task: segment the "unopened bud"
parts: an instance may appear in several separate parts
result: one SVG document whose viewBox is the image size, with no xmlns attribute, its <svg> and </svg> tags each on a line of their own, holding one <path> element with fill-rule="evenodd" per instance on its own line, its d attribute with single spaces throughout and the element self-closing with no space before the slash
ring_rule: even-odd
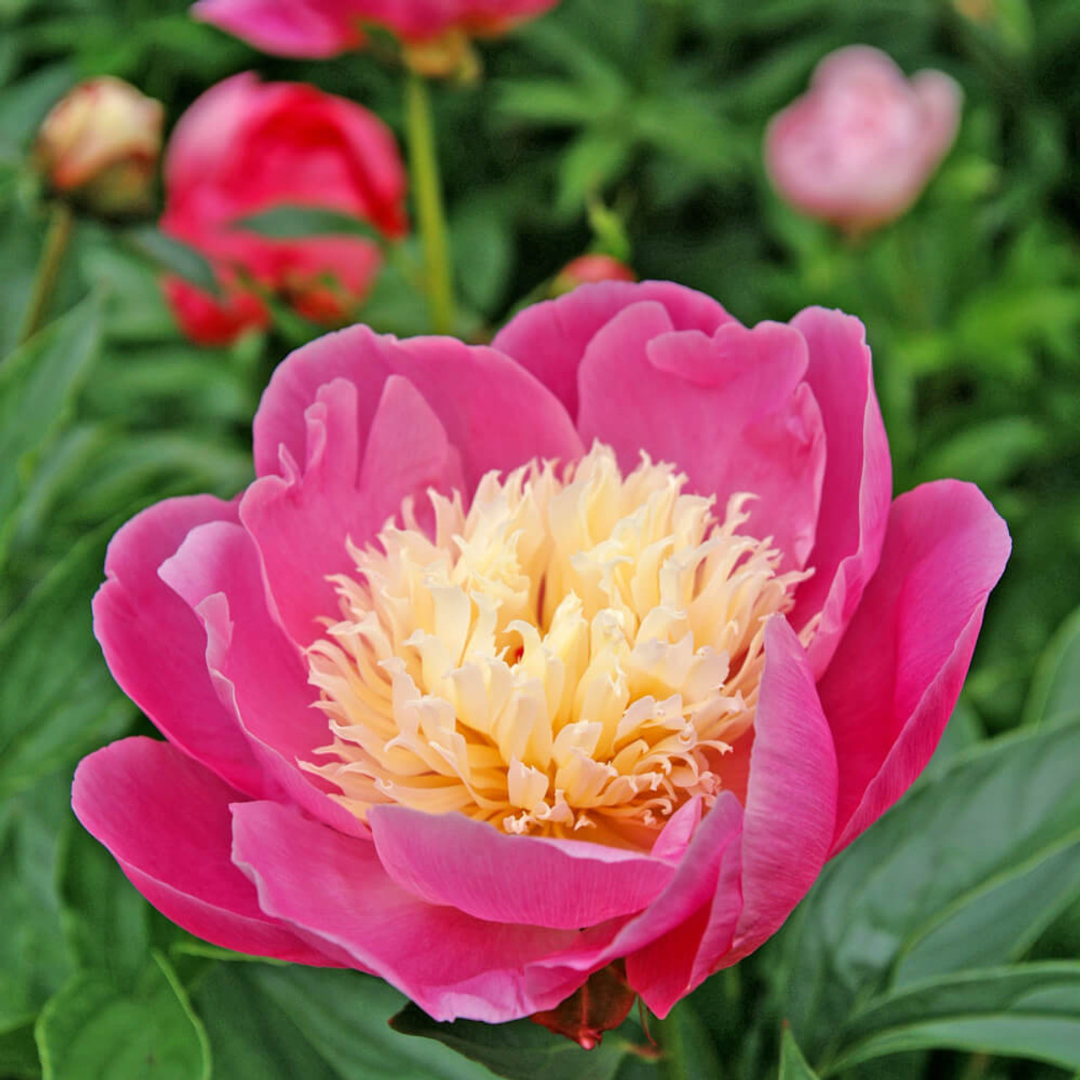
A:
<svg viewBox="0 0 1080 1080">
<path fill-rule="evenodd" d="M 35 151 L 36 164 L 55 194 L 103 215 L 139 213 L 150 209 L 156 169 L 161 150 L 164 115 L 163 106 L 120 79 L 101 76 L 79 84 L 52 109 L 41 126 Z"/>
<path fill-rule="evenodd" d="M 634 270 L 619 260 L 605 254 L 587 254 L 570 261 L 555 278 L 551 287 L 551 294 L 556 297 L 566 294 L 581 285 L 610 281 L 623 281 L 632 282 L 637 280 Z"/>
</svg>

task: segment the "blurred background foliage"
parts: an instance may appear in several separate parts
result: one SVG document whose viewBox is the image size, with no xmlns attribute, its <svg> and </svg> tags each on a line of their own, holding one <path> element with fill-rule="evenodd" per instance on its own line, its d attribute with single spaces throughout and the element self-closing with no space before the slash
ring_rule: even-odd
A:
<svg viewBox="0 0 1080 1080">
<path fill-rule="evenodd" d="M 681 1071 L 660 1063 L 635 1022 L 590 1056 L 530 1025 L 515 1030 L 515 1067 L 492 1055 L 468 1024 L 433 1033 L 505 1074 L 537 1077 L 776 1076 L 783 1020 L 791 1024 L 781 1075 L 810 1076 L 798 1050 L 825 1075 L 889 1078 L 1062 1078 L 1080 1069 L 1080 972 L 1072 962 L 1080 949 L 1080 742 L 1073 716 L 1080 703 L 1080 535 L 1080 1 L 1054 0 L 566 0 L 549 16 L 482 50 L 485 75 L 475 86 L 437 86 L 435 96 L 464 333 L 481 340 L 582 250 L 600 250 L 630 261 L 641 277 L 670 278 L 711 293 L 744 322 L 786 318 L 810 303 L 844 308 L 865 320 L 894 457 L 896 491 L 944 475 L 977 481 L 1010 522 L 1015 554 L 992 603 L 965 695 L 929 776 L 902 805 L 833 864 L 784 932 L 756 957 L 709 982 L 652 1033 L 680 1050 Z M 118 74 L 166 104 L 170 124 L 213 82 L 252 67 L 268 78 L 308 81 L 363 103 L 401 132 L 401 75 L 366 53 L 317 64 L 268 58 L 187 17 L 187 0 L 0 0 L 0 396 L 0 1077 L 205 1077 L 256 1078 L 474 1077 L 491 1074 L 435 1044 L 391 1032 L 384 1022 L 403 1002 L 392 990 L 364 977 L 242 962 L 184 936 L 148 908 L 66 809 L 72 766 L 89 749 L 146 723 L 112 684 L 91 634 L 89 607 L 109 537 L 133 512 L 168 495 L 205 490 L 230 497 L 250 478 L 250 421 L 269 372 L 289 348 L 317 331 L 294 318 L 221 351 L 183 341 L 158 291 L 147 231 L 81 221 L 46 330 L 15 349 L 47 223 L 40 190 L 25 162 L 38 122 L 66 89 L 87 75 Z M 885 48 L 907 72 L 937 66 L 960 81 L 967 97 L 959 141 L 915 209 L 881 232 L 854 243 L 782 206 L 765 181 L 760 146 L 767 119 L 805 89 L 812 66 L 830 50 L 859 41 Z M 424 333 L 426 313 L 406 274 L 389 266 L 361 317 L 382 331 Z M 422 1018 L 405 1016 L 402 1029 L 429 1035 Z"/>
</svg>

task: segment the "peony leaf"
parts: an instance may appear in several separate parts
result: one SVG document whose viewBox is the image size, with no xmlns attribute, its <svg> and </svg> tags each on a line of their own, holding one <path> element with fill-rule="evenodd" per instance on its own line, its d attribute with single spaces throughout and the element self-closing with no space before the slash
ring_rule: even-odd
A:
<svg viewBox="0 0 1080 1080">
<path fill-rule="evenodd" d="M 0 480 L 0 559 L 10 524 L 10 517 L 42 451 L 54 436 L 73 406 L 75 399 L 100 348 L 102 323 L 99 303 L 92 297 L 44 329 L 0 364 Z"/>
<path fill-rule="evenodd" d="M 91 630 L 90 599 L 100 583 L 106 542 L 119 523 L 115 519 L 77 543 L 6 620 L 0 621 L 0 669 L 5 673 L 0 683 L 0 799 L 21 790 L 58 768 L 73 763 L 83 754 L 123 732 L 136 710 L 118 690 L 109 674 Z"/>
<path fill-rule="evenodd" d="M 1076 609 L 1058 628 L 1039 661 L 1024 712 L 1024 724 L 1042 723 L 1054 726 L 1067 722 L 1080 710 L 1080 609 Z"/>
<path fill-rule="evenodd" d="M 397 1032 L 436 1040 L 508 1080 L 537 1080 L 541 1077 L 557 1077 L 561 1080 L 612 1080 L 627 1054 L 627 1044 L 615 1033 L 609 1034 L 600 1046 L 587 1052 L 565 1037 L 554 1035 L 528 1020 L 496 1025 L 464 1020 L 439 1024 L 410 1002 L 390 1022 Z"/>
<path fill-rule="evenodd" d="M 1080 843 L 1080 785 L 1075 784 L 1076 762 L 1080 757 L 1080 722 L 1003 738 L 961 756 L 943 776 L 923 785 L 828 866 L 800 914 L 796 933 L 789 943 L 784 1012 L 811 1061 L 820 1060 L 857 1003 L 886 990 L 907 961 L 915 966 L 921 943 L 938 934 L 937 949 L 948 950 L 962 963 L 994 964 L 1010 959 L 1017 943 L 1012 930 L 1029 922 L 1012 908 L 1034 906 L 1036 926 L 1075 893 L 1075 873 L 1048 874 L 1044 865 Z M 989 931 L 986 920 L 995 913 L 1006 921 L 1003 933 Z"/>
<path fill-rule="evenodd" d="M 38 1019 L 35 1031 L 45 1080 L 208 1080 L 211 1075 L 210 1052 L 206 1035 L 172 969 L 160 954 L 153 955 L 131 993 L 120 992 L 107 976 L 94 972 L 77 973 L 46 1005 Z"/>
<path fill-rule="evenodd" d="M 1034 1059 L 1074 1070 L 1080 1068 L 1080 962 L 1047 962 L 976 973 L 965 973 L 927 982 L 882 999 L 854 1019 L 843 1032 L 840 1050 L 830 1061 L 825 1075 L 832 1075 L 854 1065 L 889 1054 L 931 1048 L 944 1048 Z"/>
<path fill-rule="evenodd" d="M 118 238 L 124 247 L 150 264 L 157 270 L 176 275 L 196 286 L 216 296 L 219 291 L 217 279 L 213 269 L 201 253 L 194 248 L 151 226 L 141 226 L 118 233 Z"/>
<path fill-rule="evenodd" d="M 292 240 L 331 235 L 359 237 L 373 241 L 381 245 L 386 243 L 386 238 L 370 223 L 353 215 L 328 209 L 298 206 L 281 206 L 236 220 L 235 226 L 275 240 Z"/>
<path fill-rule="evenodd" d="M 353 972 L 284 967 L 253 963 L 218 963 L 199 986 L 195 1003 L 206 1024 L 214 1057 L 215 1075 L 232 1080 L 486 1080 L 488 1072 L 439 1046 L 407 1039 L 394 1033 L 386 1022 L 404 1003 L 404 998 L 382 981 Z"/>
<path fill-rule="evenodd" d="M 781 1056 L 778 1080 L 817 1080 L 817 1075 L 807 1063 L 792 1034 L 790 1028 L 785 1026 L 782 1039 Z"/>
</svg>

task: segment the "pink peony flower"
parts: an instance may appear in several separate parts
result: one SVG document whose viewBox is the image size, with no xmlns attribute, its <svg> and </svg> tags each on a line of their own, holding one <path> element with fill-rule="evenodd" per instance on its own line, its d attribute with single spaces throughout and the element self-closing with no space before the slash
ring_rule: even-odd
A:
<svg viewBox="0 0 1080 1080">
<path fill-rule="evenodd" d="M 809 91 L 773 118 L 765 135 L 765 164 L 777 192 L 796 209 L 854 232 L 864 232 L 900 216 L 913 204 L 954 141 L 960 120 L 962 93 L 957 83 L 943 72 L 929 70 L 916 73 L 909 82 L 887 54 L 866 46 L 851 46 L 830 54 L 816 68 Z"/>
<path fill-rule="evenodd" d="M 341 965 L 381 975 L 438 1020 L 467 1017 L 496 1022 L 552 1009 L 596 971 L 625 957 L 625 979 L 659 1016 L 712 973 L 745 957 L 777 930 L 832 856 L 894 804 L 927 764 L 961 689 L 987 600 L 1011 549 L 1006 526 L 975 486 L 951 480 L 928 484 L 891 501 L 890 461 L 861 323 L 839 312 L 808 308 L 790 323 L 744 327 L 708 297 L 669 283 L 603 283 L 524 310 L 487 348 L 434 337 L 400 341 L 357 325 L 301 348 L 278 368 L 254 421 L 256 481 L 232 503 L 206 496 L 170 499 L 139 514 L 113 540 L 94 607 L 96 632 L 114 676 L 168 739 L 126 738 L 85 758 L 74 779 L 74 810 L 152 904 L 193 933 L 227 948 L 309 964 Z"/>
<path fill-rule="evenodd" d="M 267 238 L 237 225 L 238 220 L 284 205 L 330 209 L 365 219 L 390 238 L 406 233 L 404 168 L 392 133 L 374 114 L 358 105 L 303 84 L 261 83 L 252 72 L 233 77 L 207 91 L 179 121 L 168 148 L 165 164 L 166 207 L 161 222 L 162 230 L 194 246 L 213 262 L 225 292 L 220 300 L 179 279 L 167 279 L 166 291 L 183 330 L 195 341 L 211 344 L 229 342 L 247 327 L 265 325 L 269 316 L 258 289 L 275 294 L 308 318 L 333 325 L 343 323 L 366 295 L 382 262 L 376 244 L 360 237 L 325 236 L 286 241 Z"/>
<path fill-rule="evenodd" d="M 365 23 L 390 30 L 407 43 L 424 43 L 448 34 L 490 35 L 504 32 L 513 25 L 539 15 L 554 7 L 558 0 L 199 0 L 192 9 L 195 16 L 246 40 L 264 52 L 293 57 L 328 57 L 363 45 Z"/>
</svg>

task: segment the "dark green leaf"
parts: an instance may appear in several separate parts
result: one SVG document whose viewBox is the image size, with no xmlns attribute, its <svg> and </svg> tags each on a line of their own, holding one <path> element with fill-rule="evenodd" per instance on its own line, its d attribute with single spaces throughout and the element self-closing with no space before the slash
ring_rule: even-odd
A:
<svg viewBox="0 0 1080 1080">
<path fill-rule="evenodd" d="M 562 1080 L 610 1080 L 618 1070 L 628 1048 L 619 1031 L 608 1033 L 598 1048 L 587 1052 L 570 1040 L 553 1034 L 528 1020 L 496 1025 L 463 1020 L 447 1023 L 437 1023 L 410 1002 L 391 1020 L 395 1030 L 405 1035 L 420 1036 L 440 1042 L 508 1080 L 535 1080 L 539 1077 L 558 1077 Z"/>
<path fill-rule="evenodd" d="M 129 993 L 120 992 L 107 976 L 94 972 L 78 972 L 47 1004 L 37 1021 L 36 1034 L 45 1080 L 209 1080 L 211 1073 L 210 1054 L 206 1036 L 170 966 L 156 953 L 142 972 L 137 986 Z"/>
<path fill-rule="evenodd" d="M 101 318 L 98 302 L 89 299 L 67 315 L 46 328 L 0 364 L 0 462 L 4 463 L 0 471 L 0 559 L 11 513 L 43 447 L 53 438 L 69 411 L 100 345 L 101 337 Z"/>
<path fill-rule="evenodd" d="M 41 1069 L 32 1022 L 0 1034 L 0 1074 L 8 1080 L 37 1080 L 41 1075 Z"/>
<path fill-rule="evenodd" d="M 53 776 L 0 804 L 0 1032 L 10 1032 L 31 1022 L 42 1005 L 68 978 L 71 968 L 61 929 L 61 913 L 56 888 L 58 861 L 58 835 L 62 822 L 69 816 L 70 775 Z"/>
<path fill-rule="evenodd" d="M 352 215 L 328 209 L 298 206 L 281 206 L 236 221 L 236 226 L 272 239 L 283 240 L 292 240 L 318 236 L 333 235 L 358 236 L 382 244 L 387 240 L 367 221 Z"/>
<path fill-rule="evenodd" d="M 209 262 L 194 248 L 151 226 L 144 226 L 126 230 L 118 235 L 121 242 L 127 249 L 151 264 L 156 270 L 176 275 L 209 293 L 217 295 L 219 291 L 216 275 Z"/>
<path fill-rule="evenodd" d="M 708 1028 L 690 1000 L 683 1000 L 677 1004 L 670 1014 L 662 1021 L 658 1035 L 662 1046 L 661 1073 L 663 1080 L 695 1080 L 699 1077 L 718 1077 L 723 1075 L 716 1048 Z"/>
<path fill-rule="evenodd" d="M 964 756 L 940 778 L 923 785 L 857 841 L 825 871 L 800 914 L 797 933 L 791 939 L 785 1010 L 801 1045 L 815 1061 L 856 1006 L 884 989 L 900 960 L 940 926 L 972 910 L 971 934 L 983 934 L 979 915 L 991 890 L 1004 886 L 1022 900 L 1027 892 L 1013 881 L 1080 838 L 1080 786 L 1076 782 L 1076 762 L 1080 757 L 1080 723 L 997 740 Z M 981 962 L 1005 960 L 986 948 Z M 957 923 L 949 933 L 963 934 L 963 926 Z"/>
<path fill-rule="evenodd" d="M 1076 609 L 1059 628 L 1040 659 L 1025 708 L 1023 723 L 1028 724 L 1044 723 L 1051 724 L 1064 722 L 1080 710 L 1080 609 Z"/>
<path fill-rule="evenodd" d="M 91 632 L 90 599 L 103 578 L 102 566 L 106 544 L 116 525 L 112 523 L 76 544 L 12 615 L 0 624 L 0 669 L 5 674 L 0 683 L 0 799 L 30 785 L 37 778 L 73 762 L 101 742 L 120 734 L 131 720 L 134 708 L 117 690 Z"/>
<path fill-rule="evenodd" d="M 779 1080 L 817 1080 L 817 1074 L 810 1067 L 798 1046 L 790 1029 L 784 1026 L 779 1073 Z"/>
<path fill-rule="evenodd" d="M 60 884 L 64 930 L 70 951 L 79 968 L 106 975 L 118 989 L 133 990 L 146 963 L 150 943 L 148 905 L 130 883 L 111 854 L 70 816 L 64 829 L 63 866 Z"/>
<path fill-rule="evenodd" d="M 218 1075 L 234 1080 L 379 1080 L 482 1080 L 490 1074 L 439 1046 L 405 1038 L 391 1030 L 387 1021 L 403 1004 L 404 998 L 380 980 L 353 972 L 236 963 L 218 964 L 198 989 L 196 1003 L 208 1029 Z"/>
<path fill-rule="evenodd" d="M 841 1048 L 829 1064 L 826 1075 L 832 1075 L 854 1064 L 898 1052 L 938 1047 L 1033 1059 L 1072 1069 L 1080 1068 L 1080 963 L 1043 963 L 977 973 L 964 973 L 915 986 L 880 1001 L 853 1020 L 843 1031 Z"/>
</svg>

